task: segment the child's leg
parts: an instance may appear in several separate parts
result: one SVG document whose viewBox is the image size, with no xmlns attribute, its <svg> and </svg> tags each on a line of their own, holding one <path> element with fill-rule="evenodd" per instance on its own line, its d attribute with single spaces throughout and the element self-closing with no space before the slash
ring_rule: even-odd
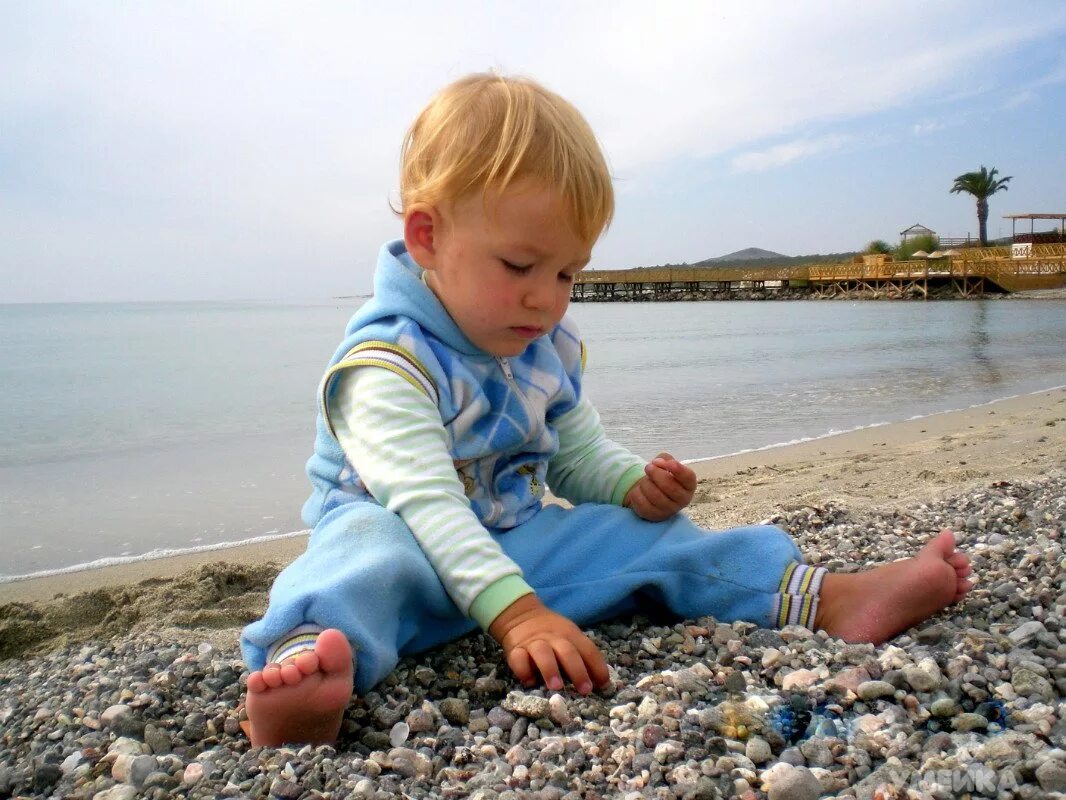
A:
<svg viewBox="0 0 1066 800">
<path fill-rule="evenodd" d="M 789 535 L 776 527 L 756 526 L 713 532 L 702 530 L 682 515 L 662 523 L 645 523 L 626 509 L 588 504 L 571 510 L 549 507 L 519 530 L 498 538 L 508 553 L 525 569 L 527 580 L 549 606 L 582 624 L 638 609 L 642 600 L 659 602 L 684 618 L 710 614 L 723 621 L 746 620 L 771 628 L 795 623 L 826 629 L 832 635 L 856 641 L 883 641 L 960 598 L 968 589 L 969 559 L 954 551 L 954 541 L 947 532 L 933 540 L 914 558 L 853 575 L 834 575 L 802 565 L 802 557 Z"/>
<path fill-rule="evenodd" d="M 245 661 L 254 672 L 249 678 L 247 704 L 253 744 L 279 744 L 286 741 L 330 741 L 336 737 L 344 707 L 351 695 L 353 679 L 352 648 L 355 652 L 354 688 L 364 693 L 393 670 L 400 654 L 431 631 L 431 645 L 457 638 L 476 626 L 455 607 L 409 529 L 392 513 L 374 504 L 360 503 L 338 509 L 323 520 L 310 537 L 307 550 L 280 573 L 271 590 L 269 607 L 263 619 L 244 628 L 241 643 Z M 266 666 L 268 656 L 286 664 Z"/>
<path fill-rule="evenodd" d="M 657 603 L 686 618 L 709 615 L 725 621 L 746 620 L 774 628 L 782 602 L 792 597 L 781 583 L 787 567 L 802 564 L 802 556 L 789 535 L 774 526 L 753 526 L 717 532 L 702 530 L 682 514 L 659 524 L 643 521 L 626 508 L 605 505 L 585 504 L 569 510 L 550 505 L 529 522 L 497 538 L 503 548 L 525 571 L 525 577 L 546 604 L 582 625 Z M 804 566 L 805 580 L 794 581 L 806 587 L 819 574 Z"/>
</svg>

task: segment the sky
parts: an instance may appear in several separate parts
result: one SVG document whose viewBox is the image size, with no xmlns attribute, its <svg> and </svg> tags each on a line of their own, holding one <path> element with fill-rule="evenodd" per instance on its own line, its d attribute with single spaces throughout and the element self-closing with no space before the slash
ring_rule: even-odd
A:
<svg viewBox="0 0 1066 800">
<path fill-rule="evenodd" d="M 378 248 L 402 233 L 389 202 L 396 203 L 399 148 L 406 128 L 438 88 L 470 72 L 489 70 L 533 77 L 576 104 L 597 132 L 615 178 L 617 211 L 612 226 L 593 251 L 593 270 L 695 261 L 757 246 L 789 255 L 860 250 L 873 238 L 896 242 L 902 229 L 919 222 L 946 236 L 977 235 L 974 200 L 948 192 L 956 175 L 987 166 L 1012 177 L 1008 191 L 990 199 L 989 235 L 1010 234 L 1006 213 L 1066 212 L 1066 3 L 1052 2 L 777 2 L 420 2 L 48 2 L 0 0 L 0 302 L 251 300 L 314 301 L 369 292 Z"/>
</svg>

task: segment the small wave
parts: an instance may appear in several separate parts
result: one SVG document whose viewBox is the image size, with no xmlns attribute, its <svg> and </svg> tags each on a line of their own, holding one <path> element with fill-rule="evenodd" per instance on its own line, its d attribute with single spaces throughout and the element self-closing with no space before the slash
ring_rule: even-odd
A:
<svg viewBox="0 0 1066 800">
<path fill-rule="evenodd" d="M 843 430 L 831 430 L 821 435 L 799 438 L 754 448 L 750 448 L 719 455 L 686 459 L 684 463 L 691 464 L 712 461 L 757 452 L 761 452 L 829 438 L 857 431 L 882 427 L 905 421 L 909 422 L 993 405 L 1004 401 L 1066 389 L 1066 385 L 1059 385 L 1026 393 L 1010 395 L 964 407 L 948 409 L 909 417 L 904 420 L 882 421 Z"/>
<path fill-rule="evenodd" d="M 0 584 L 10 583 L 104 568 L 120 565 L 213 551 L 225 550 L 247 545 L 254 545 L 306 535 L 310 532 L 307 529 L 280 534 L 272 533 L 232 542 L 224 542 L 187 548 L 171 548 L 155 549 L 143 554 L 131 556 L 104 557 L 93 561 L 60 568 L 18 575 L 0 575 Z"/>
</svg>

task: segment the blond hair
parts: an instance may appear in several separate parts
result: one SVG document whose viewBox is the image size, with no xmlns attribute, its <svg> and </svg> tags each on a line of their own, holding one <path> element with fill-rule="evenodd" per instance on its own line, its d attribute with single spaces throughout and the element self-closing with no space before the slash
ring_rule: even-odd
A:
<svg viewBox="0 0 1066 800">
<path fill-rule="evenodd" d="M 603 153 L 588 123 L 572 104 L 530 79 L 485 73 L 469 75 L 441 89 L 421 112 L 405 135 L 401 156 L 400 214 L 418 202 L 433 205 L 454 202 L 474 192 L 503 192 L 513 181 L 530 178 L 557 192 L 569 211 L 573 230 L 584 242 L 593 243 L 609 224 L 615 207 L 610 175 Z"/>
</svg>

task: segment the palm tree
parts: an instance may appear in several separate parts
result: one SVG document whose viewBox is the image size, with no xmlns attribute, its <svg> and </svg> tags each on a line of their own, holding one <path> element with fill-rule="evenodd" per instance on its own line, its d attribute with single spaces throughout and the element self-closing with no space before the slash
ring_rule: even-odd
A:
<svg viewBox="0 0 1066 800">
<path fill-rule="evenodd" d="M 1008 189 L 1006 184 L 1011 180 L 1011 176 L 996 180 L 997 168 L 988 171 L 982 164 L 979 172 L 970 172 L 957 176 L 951 189 L 951 193 L 968 193 L 976 197 L 980 241 L 982 246 L 987 246 L 987 220 L 989 208 L 987 198 L 999 191 Z"/>
</svg>

